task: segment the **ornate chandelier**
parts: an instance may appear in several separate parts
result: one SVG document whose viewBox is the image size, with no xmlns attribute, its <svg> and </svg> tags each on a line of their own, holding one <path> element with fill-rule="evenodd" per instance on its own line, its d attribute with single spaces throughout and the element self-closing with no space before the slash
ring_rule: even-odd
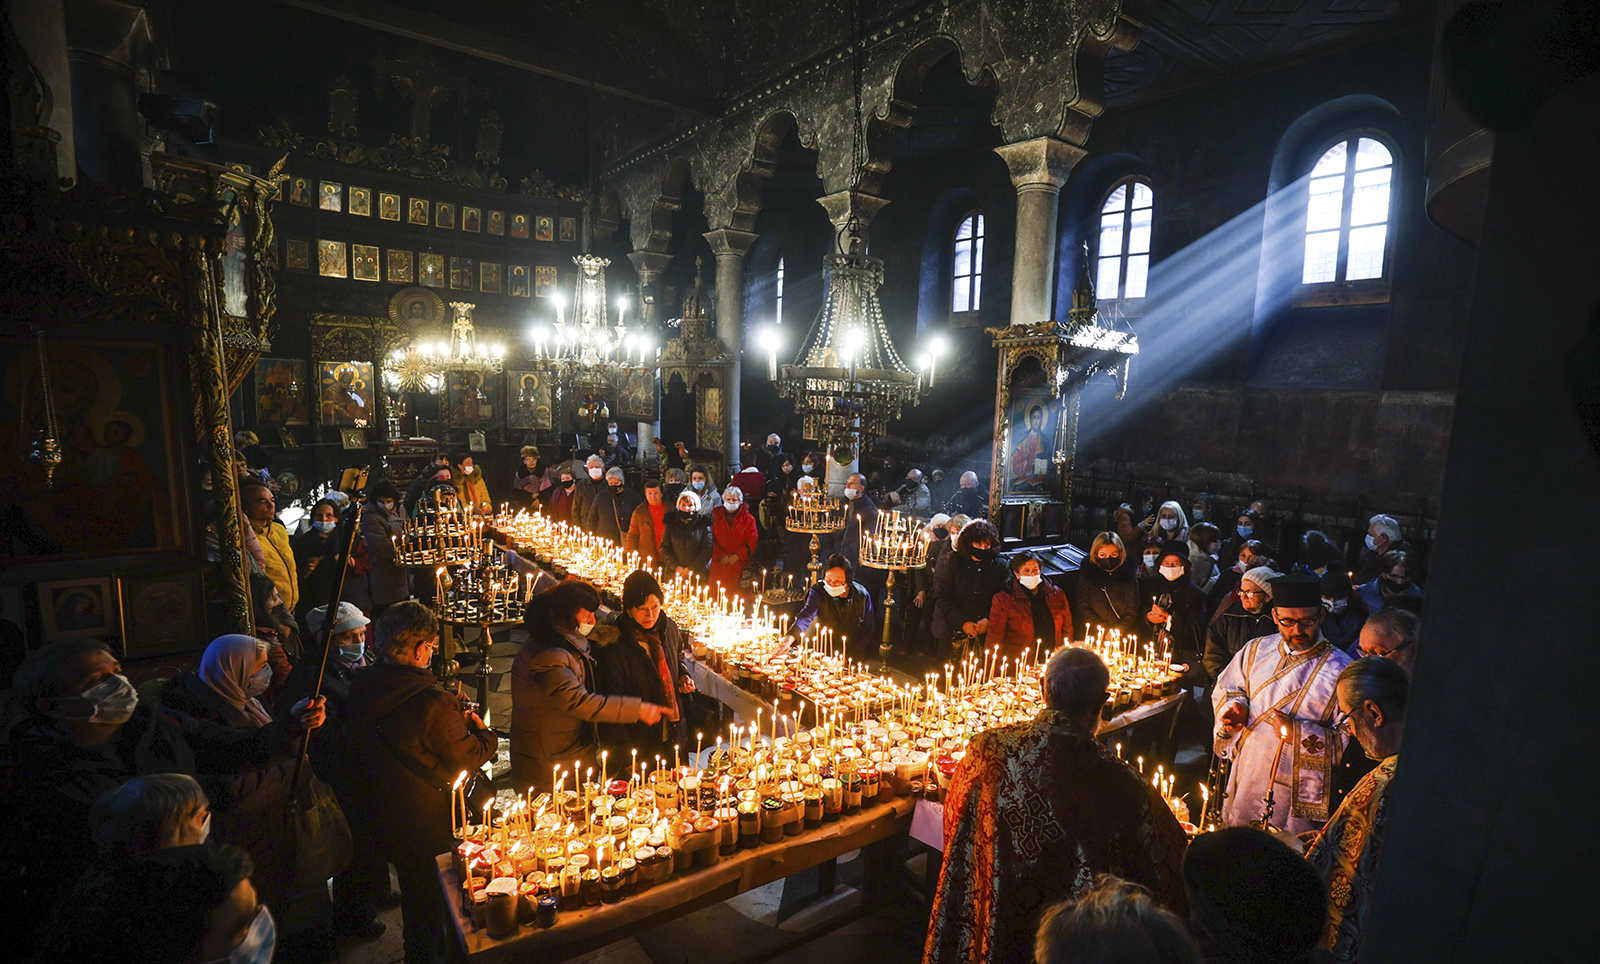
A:
<svg viewBox="0 0 1600 964">
<path fill-rule="evenodd" d="M 477 342 L 472 319 L 473 303 L 451 302 L 455 315 L 449 340 L 410 346 L 392 353 L 384 373 L 385 385 L 392 391 L 419 392 L 436 392 L 442 389 L 446 374 L 453 372 L 474 373 L 486 378 L 502 371 L 505 352 L 504 345 L 486 346 Z"/>
<path fill-rule="evenodd" d="M 792 400 L 803 421 L 803 436 L 825 446 L 841 462 L 848 462 L 886 432 L 889 421 L 900 416 L 903 406 L 917 403 L 926 389 L 921 372 L 912 371 L 899 357 L 887 332 L 878 295 L 883 279 L 883 261 L 860 254 L 860 238 L 852 233 L 848 252 L 824 257 L 827 297 L 794 362 L 773 373 L 781 395 Z"/>
<path fill-rule="evenodd" d="M 618 320 L 614 327 L 609 321 L 605 272 L 610 260 L 585 253 L 572 259 L 581 271 L 575 285 L 572 319 L 568 321 L 566 301 L 558 294 L 554 300 L 557 316 L 553 329 L 537 328 L 534 332 L 536 366 L 566 378 L 593 379 L 611 372 L 622 374 L 655 368 L 656 350 L 654 338 L 647 332 L 629 330 L 626 324 L 628 302 L 625 297 L 617 299 Z"/>
</svg>

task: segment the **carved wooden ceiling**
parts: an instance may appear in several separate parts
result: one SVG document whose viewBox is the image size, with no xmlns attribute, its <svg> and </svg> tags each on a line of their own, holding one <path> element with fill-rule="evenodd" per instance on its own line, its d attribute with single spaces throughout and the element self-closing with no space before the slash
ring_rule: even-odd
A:
<svg viewBox="0 0 1600 964">
<path fill-rule="evenodd" d="M 1124 104 L 1190 85 L 1250 73 L 1399 26 L 1413 16 L 1396 0 L 1155 0 L 1147 16 L 1140 44 L 1130 52 L 1113 51 L 1106 63 L 1107 105 Z"/>
</svg>

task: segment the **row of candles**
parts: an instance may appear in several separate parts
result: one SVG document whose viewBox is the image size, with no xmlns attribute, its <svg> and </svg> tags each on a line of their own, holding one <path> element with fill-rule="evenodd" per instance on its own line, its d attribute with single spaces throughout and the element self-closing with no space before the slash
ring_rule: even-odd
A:
<svg viewBox="0 0 1600 964">
<path fill-rule="evenodd" d="M 485 548 L 484 522 L 476 518 L 470 508 L 460 503 L 450 503 L 429 499 L 420 503 L 414 516 L 406 520 L 400 532 L 391 538 L 397 564 L 408 566 L 431 566 L 462 562 L 479 556 Z"/>
</svg>

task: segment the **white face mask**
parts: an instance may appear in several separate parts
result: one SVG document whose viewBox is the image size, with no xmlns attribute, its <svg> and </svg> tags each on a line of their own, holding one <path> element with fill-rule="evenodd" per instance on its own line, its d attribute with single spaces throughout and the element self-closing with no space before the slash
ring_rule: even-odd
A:
<svg viewBox="0 0 1600 964">
<path fill-rule="evenodd" d="M 72 722 L 89 722 L 111 724 L 122 724 L 130 719 L 138 702 L 138 692 L 124 675 L 117 674 L 108 677 L 79 694 L 77 698 L 89 701 L 95 707 L 88 717 L 74 715 L 59 708 L 49 713 L 54 719 Z"/>
<path fill-rule="evenodd" d="M 1184 568 L 1181 566 L 1163 566 L 1159 570 L 1163 577 L 1170 581 L 1175 581 L 1184 575 Z"/>
<path fill-rule="evenodd" d="M 1348 606 L 1348 599 L 1335 600 L 1324 597 L 1322 601 L 1326 610 L 1331 613 L 1339 613 L 1344 611 Z"/>
<path fill-rule="evenodd" d="M 724 504 L 726 511 L 730 513 L 736 513 L 740 507 L 742 503 L 738 501 L 725 501 Z"/>
<path fill-rule="evenodd" d="M 266 691 L 271 682 L 272 676 L 271 665 L 266 665 L 250 677 L 245 687 L 245 692 L 248 697 L 254 697 L 258 696 Z"/>
<path fill-rule="evenodd" d="M 601 468 L 595 467 L 591 467 L 587 469 L 588 475 L 593 479 L 598 480 L 601 478 L 603 473 Z"/>
<path fill-rule="evenodd" d="M 1368 550 L 1376 551 L 1376 542 L 1374 536 L 1369 533 L 1365 538 L 1365 545 Z"/>
<path fill-rule="evenodd" d="M 1036 589 L 1042 581 L 1042 575 L 1022 575 L 1017 577 L 1024 587 L 1030 590 Z"/>
<path fill-rule="evenodd" d="M 1162 529 L 1169 530 L 1174 530 L 1177 526 L 1177 520 L 1173 518 L 1163 518 L 1159 520 L 1159 524 Z"/>
<path fill-rule="evenodd" d="M 802 472 L 808 475 L 812 473 L 814 469 L 812 465 L 808 464 L 803 464 L 801 467 Z"/>
<path fill-rule="evenodd" d="M 1153 569 L 1159 560 L 1159 556 L 1156 554 L 1145 554 L 1143 557 L 1145 567 Z"/>
<path fill-rule="evenodd" d="M 593 630 L 596 624 L 597 623 L 583 623 L 579 622 L 576 627 L 576 631 L 581 635 L 587 637 Z"/>
<path fill-rule="evenodd" d="M 199 831 L 197 844 L 204 844 L 208 838 L 211 828 L 212 814 L 208 811 Z"/>
<path fill-rule="evenodd" d="M 848 591 L 848 585 L 840 586 L 835 586 L 829 583 L 824 582 L 823 586 L 826 592 L 831 596 L 835 598 L 843 597 Z"/>
<path fill-rule="evenodd" d="M 471 465 L 467 465 L 462 467 L 462 472 L 465 474 L 472 474 L 475 470 L 475 466 Z"/>
<path fill-rule="evenodd" d="M 853 500 L 860 496 L 860 490 L 855 488 L 846 488 L 844 491 L 845 498 Z"/>
</svg>

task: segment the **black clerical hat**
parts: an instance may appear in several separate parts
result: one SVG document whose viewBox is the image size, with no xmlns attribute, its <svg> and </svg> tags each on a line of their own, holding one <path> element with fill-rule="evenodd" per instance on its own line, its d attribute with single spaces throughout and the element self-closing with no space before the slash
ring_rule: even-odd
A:
<svg viewBox="0 0 1600 964">
<path fill-rule="evenodd" d="M 1272 606 L 1279 608 L 1315 608 L 1321 606 L 1321 579 L 1317 576 L 1305 573 L 1290 573 L 1270 580 L 1272 595 Z"/>
</svg>

